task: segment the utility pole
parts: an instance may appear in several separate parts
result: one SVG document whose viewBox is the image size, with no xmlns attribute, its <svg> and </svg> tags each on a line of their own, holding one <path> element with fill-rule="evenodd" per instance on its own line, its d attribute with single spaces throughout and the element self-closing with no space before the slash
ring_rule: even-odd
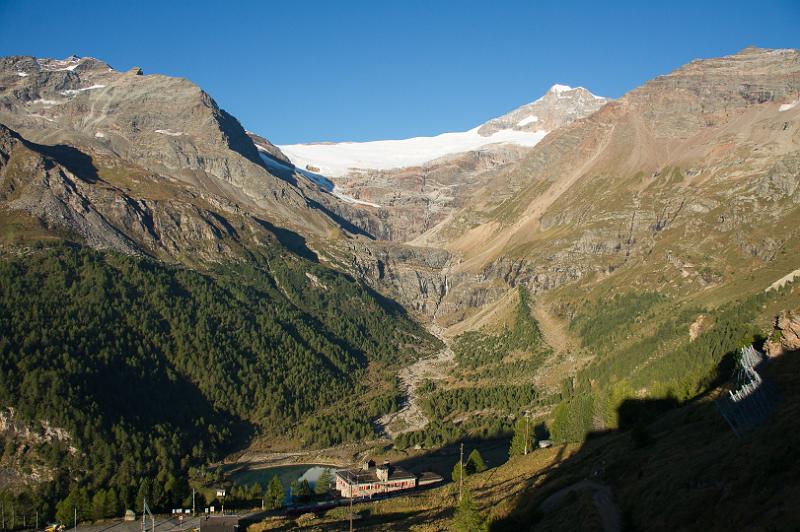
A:
<svg viewBox="0 0 800 532">
<path fill-rule="evenodd" d="M 77 509 L 78 508 L 74 507 L 74 530 L 77 530 Z"/>
<path fill-rule="evenodd" d="M 525 416 L 526 427 L 525 436 L 524 455 L 528 455 L 529 430 L 529 411 L 525 410 Z"/>
<path fill-rule="evenodd" d="M 146 498 L 143 498 L 142 523 L 142 532 L 146 532 L 147 528 L 146 521 L 147 515 L 149 514 L 151 521 L 152 531 L 155 532 L 155 518 L 146 502 Z"/>
<path fill-rule="evenodd" d="M 350 493 L 350 503 L 349 524 L 349 528 L 350 532 L 353 532 L 354 528 L 353 527 L 353 499 L 354 497 L 353 488 L 351 484 Z"/>
<path fill-rule="evenodd" d="M 195 488 L 192 488 L 192 514 L 193 516 L 196 514 L 195 495 L 196 491 Z"/>
<path fill-rule="evenodd" d="M 459 465 L 460 463 L 459 486 L 459 502 L 463 501 L 462 500 L 463 492 L 463 480 L 464 476 L 463 457 L 463 446 L 464 448 L 463 441 L 460 445 L 460 458 Z"/>
<path fill-rule="evenodd" d="M 35 528 L 38 532 L 39 526 L 39 513 L 37 509 L 35 516 L 36 525 Z"/>
</svg>

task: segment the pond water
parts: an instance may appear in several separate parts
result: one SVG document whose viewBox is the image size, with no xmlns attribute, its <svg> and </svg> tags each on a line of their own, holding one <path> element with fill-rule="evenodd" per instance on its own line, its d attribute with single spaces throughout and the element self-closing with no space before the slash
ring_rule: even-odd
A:
<svg viewBox="0 0 800 532">
<path fill-rule="evenodd" d="M 232 477 L 233 483 L 237 485 L 258 483 L 265 489 L 273 476 L 277 475 L 287 493 L 289 488 L 293 481 L 301 482 L 303 480 L 307 480 L 313 489 L 316 482 L 324 470 L 328 469 L 332 473 L 336 468 L 319 464 L 305 464 L 301 465 L 291 465 L 263 468 L 244 468 L 232 473 Z"/>
</svg>

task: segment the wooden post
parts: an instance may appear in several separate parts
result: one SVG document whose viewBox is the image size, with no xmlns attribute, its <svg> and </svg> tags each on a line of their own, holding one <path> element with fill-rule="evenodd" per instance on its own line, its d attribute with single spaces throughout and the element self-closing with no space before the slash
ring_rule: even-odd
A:
<svg viewBox="0 0 800 532">
<path fill-rule="evenodd" d="M 459 478 L 460 482 L 459 489 L 459 502 L 462 502 L 463 490 L 464 469 L 463 464 L 463 442 L 460 445 L 460 473 Z"/>
<path fill-rule="evenodd" d="M 525 434 L 525 438 L 524 455 L 528 454 L 529 429 L 529 411 L 525 411 L 526 429 Z"/>
<path fill-rule="evenodd" d="M 351 484 L 350 493 L 350 507 L 349 524 L 349 528 L 350 532 L 353 532 L 354 528 L 353 527 L 353 499 L 354 495 L 352 486 Z"/>
</svg>

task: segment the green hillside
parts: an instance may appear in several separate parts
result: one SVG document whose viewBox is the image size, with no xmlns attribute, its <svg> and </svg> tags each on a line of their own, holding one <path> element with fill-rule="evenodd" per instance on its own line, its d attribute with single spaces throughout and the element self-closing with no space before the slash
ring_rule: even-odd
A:
<svg viewBox="0 0 800 532">
<path fill-rule="evenodd" d="M 411 346 L 433 347 L 434 341 L 398 308 L 354 280 L 289 253 L 273 250 L 248 262 L 221 264 L 206 272 L 65 244 L 31 250 L 7 252 L 0 263 L 0 407 L 13 407 L 19 420 L 35 428 L 43 420 L 70 433 L 67 441 L 8 451 L 4 460 L 21 462 L 22 470 L 42 470 L 54 480 L 37 488 L 44 513 L 52 512 L 52 503 L 71 491 L 114 492 L 109 514 L 133 505 L 140 488 L 149 494 L 154 507 L 182 500 L 189 493 L 186 474 L 190 465 L 210 462 L 254 435 L 292 434 L 314 440 L 308 434 L 324 433 L 326 443 L 367 436 L 364 426 L 371 430 L 369 414 L 381 414 L 394 407 L 393 380 L 388 376 L 379 395 L 363 402 L 363 412 L 355 411 L 359 427 L 338 428 L 339 418 L 314 418 L 317 411 L 351 395 L 367 396 L 362 380 L 371 368 L 397 366 L 417 355 Z"/>
</svg>

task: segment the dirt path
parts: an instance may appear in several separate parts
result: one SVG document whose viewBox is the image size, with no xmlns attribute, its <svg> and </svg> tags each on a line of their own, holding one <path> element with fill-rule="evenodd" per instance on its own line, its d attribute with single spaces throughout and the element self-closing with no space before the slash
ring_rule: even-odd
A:
<svg viewBox="0 0 800 532">
<path fill-rule="evenodd" d="M 419 360 L 401 370 L 398 375 L 404 398 L 399 411 L 384 416 L 378 420 L 378 424 L 386 436 L 393 439 L 400 434 L 423 429 L 430 422 L 419 406 L 420 398 L 417 392 L 419 385 L 427 379 L 436 380 L 446 378 L 453 364 L 454 354 L 440 327 L 432 325 L 427 329 L 445 344 L 444 348 L 432 357 Z"/>
<path fill-rule="evenodd" d="M 533 306 L 532 313 L 539 325 L 546 342 L 558 353 L 570 353 L 576 350 L 576 342 L 572 339 L 568 330 L 563 322 L 551 314 L 547 308 L 541 303 L 537 301 Z"/>
<path fill-rule="evenodd" d="M 539 510 L 544 513 L 548 513 L 556 510 L 561 506 L 565 499 L 570 493 L 582 490 L 592 490 L 592 501 L 600 516 L 604 532 L 616 532 L 620 530 L 621 525 L 619 511 L 613 500 L 611 488 L 607 485 L 593 480 L 583 480 L 570 486 L 563 488 L 547 498 L 540 506 Z"/>
</svg>

